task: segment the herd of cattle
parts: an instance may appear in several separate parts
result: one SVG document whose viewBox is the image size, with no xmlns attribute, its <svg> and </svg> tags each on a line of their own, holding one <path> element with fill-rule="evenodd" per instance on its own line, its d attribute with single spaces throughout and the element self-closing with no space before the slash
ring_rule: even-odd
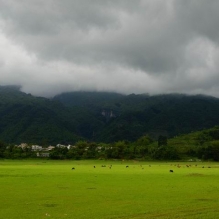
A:
<svg viewBox="0 0 219 219">
<path fill-rule="evenodd" d="M 108 167 L 110 170 L 112 167 L 112 165 L 107 165 L 109 166 L 103 165 L 100 166 L 103 167 Z M 182 166 L 178 164 L 173 166 L 177 166 L 175 167 L 179 168 Z M 170 169 L 169 172 L 172 173 L 175 171 L 172 169 Z M 190 165 L 184 165 L 188 168 L 192 166 Z M 129 168 L 129 165 L 124 166 L 127 168 Z M 72 167 L 72 170 L 75 170 L 75 167 Z M 143 169 L 144 169 L 142 166 L 142 165 L 139 166 Z M 93 166 L 93 168 L 96 168 L 96 166 Z M 202 166 L 202 168 L 205 168 L 205 166 Z M 207 168 L 211 168 L 209 165 Z M 197 167 L 197 163 L 195 166 Z M 151 165 L 148 166 L 151 167 Z"/>
</svg>

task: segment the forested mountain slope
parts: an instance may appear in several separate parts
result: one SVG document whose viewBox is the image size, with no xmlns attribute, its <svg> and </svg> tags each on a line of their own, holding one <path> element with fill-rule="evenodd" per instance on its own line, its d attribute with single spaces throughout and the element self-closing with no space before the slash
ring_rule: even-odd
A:
<svg viewBox="0 0 219 219">
<path fill-rule="evenodd" d="M 104 118 L 103 112 L 108 112 L 108 115 L 112 114 L 111 118 L 108 118 L 105 122 L 104 128 L 99 129 L 97 133 L 95 133 L 94 138 L 97 141 L 103 141 L 110 142 L 123 139 L 132 141 L 145 134 L 149 134 L 155 138 L 159 135 L 164 135 L 171 137 L 178 134 L 187 133 L 196 130 L 200 130 L 204 128 L 209 128 L 219 124 L 219 99 L 213 97 L 200 95 L 191 96 L 180 94 L 174 94 L 150 96 L 145 94 L 139 95 L 132 94 L 130 95 L 126 95 L 106 94 L 104 99 L 99 100 L 94 98 L 99 93 L 77 92 L 69 93 L 59 95 L 54 98 L 69 107 L 82 107 L 85 109 L 89 110 L 96 116 L 101 114 Z M 89 102 L 83 98 L 88 95 L 89 95 L 96 100 Z M 105 93 L 101 93 L 102 98 Z M 76 100 L 80 99 L 80 103 Z"/>
<path fill-rule="evenodd" d="M 39 144 L 50 144 L 62 141 L 63 142 L 75 141 L 79 139 L 76 127 L 76 122 L 70 111 L 59 103 L 45 98 L 35 97 L 24 93 L 19 91 L 18 87 L 0 87 L 0 139 L 8 143 L 18 143 L 25 142 Z"/>
<path fill-rule="evenodd" d="M 0 139 L 8 143 L 19 143 L 23 142 L 46 145 L 46 144 L 69 143 L 73 143 L 81 139 L 100 142 L 112 142 L 120 140 L 126 140 L 133 141 L 143 135 L 148 134 L 155 139 L 160 135 L 164 135 L 170 137 L 181 134 L 212 127 L 219 124 L 219 99 L 211 97 L 199 95 L 193 96 L 175 94 L 151 96 L 146 94 L 138 95 L 133 94 L 129 95 L 124 95 L 115 93 L 95 92 L 76 92 L 60 94 L 51 99 L 37 97 L 21 92 L 18 87 L 11 86 L 0 86 Z"/>
</svg>

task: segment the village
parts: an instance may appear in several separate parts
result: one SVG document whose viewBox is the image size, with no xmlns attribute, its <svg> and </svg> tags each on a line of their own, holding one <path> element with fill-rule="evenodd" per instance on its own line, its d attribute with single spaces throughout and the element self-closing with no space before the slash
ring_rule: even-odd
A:
<svg viewBox="0 0 219 219">
<path fill-rule="evenodd" d="M 36 152 L 36 156 L 39 157 L 49 157 L 50 155 L 50 151 L 51 151 L 56 148 L 67 148 L 69 150 L 71 148 L 76 148 L 76 146 L 70 145 L 66 145 L 58 144 L 55 146 L 51 146 L 51 145 L 47 147 L 45 147 L 38 145 L 31 145 L 31 146 L 26 143 L 21 143 L 20 145 L 16 145 L 15 147 L 20 148 L 23 150 L 25 150 L 25 148 L 31 148 L 31 151 Z"/>
<path fill-rule="evenodd" d="M 77 151 L 80 150 L 81 153 L 84 154 L 89 154 L 89 151 L 95 151 L 95 153 L 100 153 L 103 149 L 106 150 L 114 148 L 112 147 L 105 147 L 103 148 L 102 146 L 95 144 L 91 145 L 86 142 L 82 142 L 82 145 L 76 143 L 76 145 L 68 145 L 58 144 L 55 146 L 50 145 L 50 146 L 32 145 L 25 143 L 21 143 L 20 145 L 16 145 L 12 146 L 15 149 L 20 149 L 21 153 L 25 153 L 25 151 L 27 151 L 31 152 L 35 156 L 41 158 L 49 158 L 53 157 L 52 154 L 54 155 L 55 150 L 56 152 L 58 151 L 61 153 L 65 153 L 69 152 L 71 154 L 73 150 L 77 155 Z M 7 145 L 6 150 L 10 151 L 10 147 L 12 147 Z"/>
</svg>

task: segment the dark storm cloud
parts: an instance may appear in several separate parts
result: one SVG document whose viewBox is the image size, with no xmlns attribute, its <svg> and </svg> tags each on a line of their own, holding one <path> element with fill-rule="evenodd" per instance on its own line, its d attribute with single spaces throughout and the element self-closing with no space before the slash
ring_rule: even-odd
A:
<svg viewBox="0 0 219 219">
<path fill-rule="evenodd" d="M 219 51 L 218 45 L 219 39 L 219 31 L 217 24 L 219 17 L 219 2 L 214 0 L 138 0 L 134 1 L 124 0 L 96 0 L 92 1 L 84 0 L 50 0 L 46 1 L 38 0 L 24 0 L 20 1 L 10 0 L 5 1 L 0 0 L 0 44 L 1 48 L 0 55 L 0 84 L 20 84 L 23 90 L 37 95 L 50 96 L 61 92 L 75 90 L 94 90 L 115 91 L 125 93 L 169 93 L 173 92 L 210 94 L 219 97 L 219 89 L 218 85 L 219 79 L 218 67 Z"/>
</svg>

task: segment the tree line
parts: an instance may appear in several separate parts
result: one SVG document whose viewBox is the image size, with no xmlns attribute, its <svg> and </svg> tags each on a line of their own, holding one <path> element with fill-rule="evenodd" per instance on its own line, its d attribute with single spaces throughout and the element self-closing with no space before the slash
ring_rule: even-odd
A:
<svg viewBox="0 0 219 219">
<path fill-rule="evenodd" d="M 79 141 L 73 146 L 68 149 L 67 147 L 56 147 L 50 151 L 48 159 L 73 159 L 77 160 L 82 159 L 132 159 L 155 160 L 174 160 L 193 159 L 210 160 L 219 161 L 219 128 L 215 126 L 215 128 L 187 135 L 181 136 L 177 138 L 169 139 L 165 136 L 159 136 L 157 140 L 153 140 L 150 136 L 146 135 L 141 137 L 133 142 L 125 141 L 119 141 L 112 143 L 101 143 L 85 141 Z M 38 153 L 39 154 L 44 152 L 36 151 L 32 151 L 31 147 L 20 148 L 14 145 L 7 145 L 0 141 L 0 158 L 13 159 L 36 158 Z M 178 145 L 186 140 L 186 142 L 180 145 Z"/>
</svg>

